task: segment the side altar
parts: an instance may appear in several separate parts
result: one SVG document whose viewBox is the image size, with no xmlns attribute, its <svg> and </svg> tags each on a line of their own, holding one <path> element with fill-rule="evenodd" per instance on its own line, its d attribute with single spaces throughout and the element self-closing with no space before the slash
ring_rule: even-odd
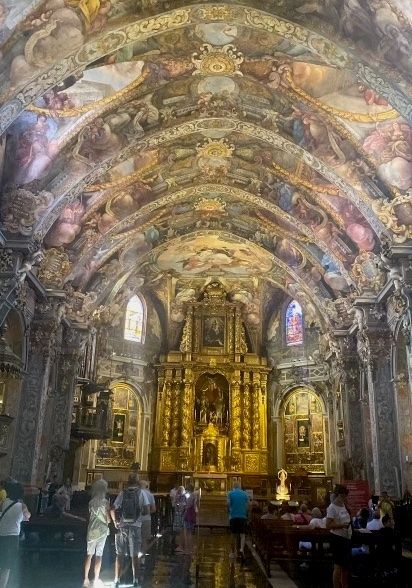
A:
<svg viewBox="0 0 412 588">
<path fill-rule="evenodd" d="M 155 433 L 152 454 L 152 477 L 158 489 L 169 489 L 172 474 L 178 473 L 184 478 L 191 478 L 196 485 L 212 492 L 225 492 L 234 479 L 239 480 L 243 476 L 268 478 L 267 411 L 267 379 L 268 369 L 266 359 L 248 351 L 247 339 L 239 304 L 229 301 L 220 282 L 213 282 L 205 288 L 202 300 L 187 304 L 185 323 L 179 351 L 170 351 L 162 360 L 159 369 Z"/>
</svg>

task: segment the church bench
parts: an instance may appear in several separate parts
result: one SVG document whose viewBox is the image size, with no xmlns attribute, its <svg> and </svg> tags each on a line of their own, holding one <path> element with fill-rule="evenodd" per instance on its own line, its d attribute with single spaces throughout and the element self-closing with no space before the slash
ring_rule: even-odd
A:
<svg viewBox="0 0 412 588">
<path fill-rule="evenodd" d="M 87 527 L 87 522 L 82 520 L 78 520 L 63 516 L 55 518 L 39 515 L 31 518 L 29 521 L 22 523 L 22 530 L 24 533 L 24 539 L 21 543 L 21 547 L 24 553 L 84 552 L 86 547 Z"/>
<path fill-rule="evenodd" d="M 261 519 L 255 518 L 251 525 L 252 539 L 261 558 L 264 563 L 267 574 L 270 576 L 270 566 L 272 560 L 281 561 L 298 561 L 307 560 L 319 562 L 328 559 L 324 549 L 324 544 L 330 542 L 330 532 L 325 529 L 312 529 L 307 526 L 297 526 L 291 521 L 287 521 L 275 519 Z M 299 550 L 299 543 L 302 541 L 312 543 L 312 549 L 308 552 L 304 554 Z"/>
</svg>

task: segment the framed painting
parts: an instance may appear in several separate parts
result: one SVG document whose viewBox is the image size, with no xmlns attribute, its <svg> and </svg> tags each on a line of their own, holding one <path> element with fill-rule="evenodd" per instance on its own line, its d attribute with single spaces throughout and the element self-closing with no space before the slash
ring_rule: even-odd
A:
<svg viewBox="0 0 412 588">
<path fill-rule="evenodd" d="M 123 443 L 125 431 L 126 415 L 121 413 L 114 413 L 113 427 L 112 440 L 114 442 Z"/>
<path fill-rule="evenodd" d="M 310 445 L 309 433 L 310 431 L 310 423 L 309 419 L 301 419 L 296 421 L 298 441 L 298 448 L 308 448 Z"/>
<path fill-rule="evenodd" d="M 225 339 L 225 316 L 211 316 L 203 318 L 203 347 L 222 348 L 224 347 Z"/>
</svg>

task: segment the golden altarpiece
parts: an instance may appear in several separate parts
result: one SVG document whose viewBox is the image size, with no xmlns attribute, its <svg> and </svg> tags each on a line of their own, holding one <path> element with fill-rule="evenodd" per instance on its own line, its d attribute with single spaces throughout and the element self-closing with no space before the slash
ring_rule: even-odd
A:
<svg viewBox="0 0 412 588">
<path fill-rule="evenodd" d="M 240 305 L 227 301 L 226 293 L 220 283 L 214 282 L 206 287 L 202 301 L 189 303 L 179 351 L 170 351 L 164 359 L 159 368 L 155 434 L 152 456 L 152 471 L 158 488 L 170 486 L 171 474 L 178 472 L 185 478 L 193 478 L 196 485 L 218 492 L 225 491 L 232 480 L 245 475 L 268 478 L 267 385 L 268 368 L 266 359 L 248 352 Z"/>
</svg>

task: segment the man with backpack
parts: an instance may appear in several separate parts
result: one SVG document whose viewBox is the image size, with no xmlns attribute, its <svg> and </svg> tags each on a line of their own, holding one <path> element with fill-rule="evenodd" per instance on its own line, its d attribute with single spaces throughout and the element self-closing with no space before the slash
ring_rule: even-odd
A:
<svg viewBox="0 0 412 588">
<path fill-rule="evenodd" d="M 111 510 L 111 516 L 117 531 L 115 539 L 116 554 L 114 587 L 118 588 L 123 570 L 124 557 L 127 556 L 131 557 L 133 576 L 133 586 L 138 587 L 139 554 L 142 547 L 142 537 L 141 533 L 142 521 L 142 516 L 149 514 L 149 502 L 146 494 L 141 490 L 137 473 L 134 472 L 129 475 L 127 488 L 118 495 Z"/>
</svg>

